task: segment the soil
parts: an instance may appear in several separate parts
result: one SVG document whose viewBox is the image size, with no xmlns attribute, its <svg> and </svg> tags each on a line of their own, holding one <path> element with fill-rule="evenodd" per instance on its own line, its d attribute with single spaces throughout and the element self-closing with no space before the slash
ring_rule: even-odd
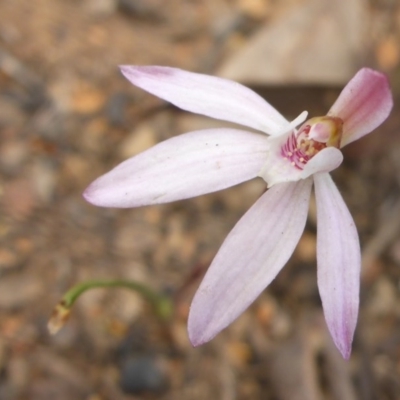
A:
<svg viewBox="0 0 400 400">
<path fill-rule="evenodd" d="M 124 210 L 93 207 L 84 201 L 81 194 L 90 182 L 123 160 L 173 135 L 223 124 L 186 113 L 130 85 L 119 73 L 118 64 L 160 64 L 211 74 L 239 48 L 243 48 L 257 30 L 303 2 L 263 0 L 0 0 L 0 400 L 71 400 L 185 399 L 258 400 L 331 399 L 400 400 L 400 105 L 400 5 L 390 0 L 370 0 L 368 12 L 375 22 L 368 44 L 368 66 L 387 72 L 392 84 L 396 104 L 390 118 L 375 132 L 344 149 L 345 163 L 332 174 L 355 220 L 361 240 L 363 261 L 360 315 L 351 358 L 346 363 L 335 348 L 327 332 L 317 288 L 315 248 L 316 235 L 315 206 L 312 202 L 306 230 L 290 262 L 257 300 L 239 319 L 208 344 L 194 349 L 188 341 L 186 329 L 190 303 L 202 277 L 230 229 L 267 188 L 261 178 L 221 192 L 169 204 Z M 75 304 L 68 322 L 56 335 L 50 335 L 46 325 L 55 305 L 69 288 L 82 281 L 97 279 L 132 279 L 173 300 L 174 314 L 168 322 L 161 321 L 141 296 L 124 289 L 95 289 L 83 294 Z M 257 86 L 253 88 L 290 119 L 305 109 L 312 115 L 323 115 L 342 88 L 328 83 L 321 86 Z"/>
</svg>

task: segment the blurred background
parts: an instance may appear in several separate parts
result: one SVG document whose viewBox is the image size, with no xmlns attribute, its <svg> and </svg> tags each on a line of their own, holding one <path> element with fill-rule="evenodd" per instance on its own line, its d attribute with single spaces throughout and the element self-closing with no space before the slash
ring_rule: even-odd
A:
<svg viewBox="0 0 400 400">
<path fill-rule="evenodd" d="M 310 400 L 385 400 L 400 399 L 400 122 L 398 98 L 400 91 L 400 2 L 391 0 L 0 0 L 0 400 L 127 400 L 131 399 Z M 350 362 L 343 361 L 327 333 L 316 284 L 315 237 L 315 207 L 312 203 L 307 228 L 292 258 L 274 282 L 238 320 L 208 344 L 193 350 L 186 333 L 189 305 L 203 275 L 229 230 L 266 188 L 261 178 L 221 192 L 171 204 L 128 210 L 101 209 L 87 204 L 80 195 L 91 181 L 121 161 L 165 139 L 184 132 L 227 124 L 185 113 L 130 85 L 119 73 L 118 64 L 152 64 L 173 66 L 241 81 L 256 90 L 291 120 L 305 110 L 312 116 L 324 115 L 343 87 L 362 65 L 385 71 L 390 77 L 396 104 L 389 120 L 372 134 L 346 147 L 344 164 L 332 174 L 357 224 L 363 251 L 362 294 L 359 321 Z M 132 279 L 172 298 L 175 312 L 169 323 L 162 323 L 140 297 L 124 289 L 95 289 L 83 295 L 74 307 L 69 322 L 56 336 L 49 335 L 46 324 L 56 303 L 71 286 L 86 279 Z"/>
</svg>

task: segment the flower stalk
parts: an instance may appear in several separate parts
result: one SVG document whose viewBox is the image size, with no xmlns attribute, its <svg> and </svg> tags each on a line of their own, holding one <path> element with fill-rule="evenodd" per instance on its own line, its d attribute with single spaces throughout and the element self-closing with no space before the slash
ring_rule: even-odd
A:
<svg viewBox="0 0 400 400">
<path fill-rule="evenodd" d="M 48 324 L 49 333 L 53 334 L 57 333 L 65 324 L 68 320 L 73 306 L 74 304 L 82 294 L 89 290 L 100 288 L 124 288 L 135 292 L 139 294 L 151 304 L 156 316 L 165 322 L 171 317 L 173 310 L 173 304 L 171 299 L 167 296 L 158 294 L 143 284 L 134 281 L 120 280 L 89 280 L 77 284 L 67 291 L 61 300 L 54 309 Z"/>
</svg>

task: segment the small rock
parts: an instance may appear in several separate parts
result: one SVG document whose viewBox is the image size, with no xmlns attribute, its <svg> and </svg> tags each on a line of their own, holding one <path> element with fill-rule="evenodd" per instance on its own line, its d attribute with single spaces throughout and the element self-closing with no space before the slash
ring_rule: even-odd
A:
<svg viewBox="0 0 400 400">
<path fill-rule="evenodd" d="M 292 331 L 293 325 L 290 317 L 287 313 L 282 310 L 281 311 L 281 312 L 276 314 L 275 318 L 272 325 L 271 324 L 270 333 L 271 337 L 279 339 L 285 338 L 289 336 Z"/>
<path fill-rule="evenodd" d="M 110 15 L 114 13 L 117 7 L 117 0 L 86 0 L 86 8 L 88 12 L 94 16 L 97 16 L 102 17 Z"/>
<path fill-rule="evenodd" d="M 29 379 L 29 361 L 24 358 L 25 357 L 20 356 L 16 356 L 9 359 L 8 361 L 7 370 L 7 377 L 14 394 L 21 393 L 28 383 Z"/>
<path fill-rule="evenodd" d="M 373 289 L 373 293 L 369 300 L 368 306 L 368 310 L 373 316 L 378 317 L 386 316 L 391 315 L 395 312 L 398 300 L 396 287 L 395 284 L 385 277 L 381 277 L 375 284 Z"/>
<path fill-rule="evenodd" d="M 88 381 L 88 377 L 82 374 L 76 367 L 71 359 L 57 355 L 47 349 L 38 349 L 33 356 L 33 363 L 37 368 L 41 370 L 54 381 L 54 380 L 61 381 L 72 391 L 73 390 L 85 392 L 87 389 Z M 77 397 L 71 396 L 72 399 Z"/>
<path fill-rule="evenodd" d="M 150 124 L 146 123 L 141 123 L 143 124 L 138 125 L 134 130 L 121 144 L 118 152 L 121 158 L 124 159 L 131 157 L 147 149 L 156 144 L 156 136 L 154 130 Z"/>
<path fill-rule="evenodd" d="M 44 292 L 44 288 L 41 280 L 32 276 L 27 275 L 21 276 L 4 276 L 0 281 L 0 307 L 8 310 L 12 310 L 20 307 L 27 306 L 38 299 Z"/>
<path fill-rule="evenodd" d="M 164 19 L 163 11 L 165 10 L 165 5 L 164 0 L 119 0 L 118 5 L 120 10 L 128 15 L 139 18 L 144 19 L 148 19 L 155 20 L 159 21 Z"/>
<path fill-rule="evenodd" d="M 269 296 L 268 297 L 265 293 L 258 299 L 257 303 L 256 316 L 258 322 L 263 326 L 269 327 L 272 324 L 278 310 L 276 300 Z"/>
<path fill-rule="evenodd" d="M 314 234 L 308 232 L 304 232 L 302 236 L 296 249 L 296 255 L 300 258 L 302 262 L 306 262 L 311 263 L 316 261 L 316 238 Z"/>
<path fill-rule="evenodd" d="M 360 21 L 367 21 L 366 8 L 363 0 L 356 0 L 349 2 L 341 1 L 339 7 L 328 0 L 309 0 L 286 15 L 278 15 L 274 21 L 270 21 L 253 36 L 245 46 L 222 65 L 218 75 L 228 79 L 255 85 L 298 84 L 317 84 L 344 85 L 357 70 L 357 63 L 366 51 L 365 43 L 366 25 Z"/>
<path fill-rule="evenodd" d="M 242 13 L 243 13 L 247 16 L 256 20 L 261 20 L 266 18 L 270 14 L 272 7 L 271 0 L 238 0 L 238 7 Z"/>
<path fill-rule="evenodd" d="M 0 116 L 0 125 L 2 128 L 11 126 L 15 127 L 20 127 L 26 120 L 26 115 L 22 112 L 22 108 L 19 99 L 15 99 L 11 96 L 6 97 L 1 95 L 0 100 L 0 107 L 1 111 Z M 5 136 L 2 130 L 2 138 L 6 137 Z"/>
<path fill-rule="evenodd" d="M 92 114 L 100 110 L 104 106 L 105 102 L 105 96 L 103 92 L 99 89 L 91 86 L 85 83 L 81 83 L 74 91 L 73 89 L 71 106 L 73 111 L 83 114 Z"/>
<path fill-rule="evenodd" d="M 4 271 L 13 269 L 14 268 L 18 265 L 20 260 L 16 253 L 8 249 L 4 248 L 0 250 L 0 271 Z"/>
<path fill-rule="evenodd" d="M 376 49 L 376 55 L 378 63 L 381 69 L 385 71 L 389 71 L 395 68 L 399 64 L 400 60 L 400 53 L 398 45 L 398 39 L 394 36 L 390 36 L 384 38 L 379 44 Z"/>
<path fill-rule="evenodd" d="M 27 141 L 18 141 L 15 140 L 11 141 L 7 141 L 2 144 L 0 152 L 0 166 L 8 172 L 13 172 L 17 170 L 26 160 L 29 153 Z"/>
<path fill-rule="evenodd" d="M 100 118 L 94 118 L 89 121 L 84 125 L 83 130 L 85 133 L 81 139 L 81 148 L 83 152 L 87 152 L 92 153 L 100 156 L 103 152 L 107 142 L 105 138 L 110 132 L 109 126 L 106 118 L 98 117 Z M 87 159 L 84 160 L 88 161 Z"/>
<path fill-rule="evenodd" d="M 161 392 L 166 386 L 166 375 L 162 363 L 158 360 L 149 356 L 143 356 L 139 357 L 133 357 L 127 360 L 123 365 L 121 371 L 121 387 L 124 392 L 132 394 L 136 394 L 144 392 Z"/>
<path fill-rule="evenodd" d="M 115 293 L 109 306 L 111 309 L 112 314 L 114 318 L 118 318 L 120 323 L 125 325 L 131 323 L 136 320 L 143 310 L 143 306 L 144 302 L 142 297 L 139 294 L 132 291 L 124 291 L 122 290 Z M 114 331 L 118 330 L 117 327 Z"/>
<path fill-rule="evenodd" d="M 130 100 L 130 96 L 123 92 L 116 92 L 110 96 L 107 102 L 105 109 L 105 113 L 108 121 L 110 125 L 117 126 L 124 126 L 127 121 L 126 114 L 126 110 Z"/>
<path fill-rule="evenodd" d="M 6 366 L 8 363 L 8 352 L 6 351 L 7 349 L 5 338 L 0 338 L 0 371 L 3 371 Z"/>
<path fill-rule="evenodd" d="M 62 178 L 65 186 L 65 181 L 72 185 L 78 185 L 82 188 L 87 182 L 87 177 L 91 167 L 89 163 L 85 158 L 78 154 L 67 154 L 64 158 L 62 166 L 63 169 L 62 174 Z"/>
<path fill-rule="evenodd" d="M 54 167 L 49 163 L 44 162 L 36 159 L 31 169 L 32 182 L 36 193 L 40 201 L 45 204 L 49 204 L 53 198 L 56 186 L 57 180 L 56 172 Z"/>
<path fill-rule="evenodd" d="M 137 252 L 154 251 L 160 243 L 161 234 L 157 226 L 151 225 L 143 221 L 135 221 L 127 218 L 125 224 L 120 226 L 114 235 L 115 239 L 114 244 L 114 249 L 117 254 L 123 256 L 130 257 Z M 142 232 L 146 232 L 145 236 Z"/>
<path fill-rule="evenodd" d="M 390 249 L 390 254 L 391 256 L 398 266 L 400 266 L 400 240 L 396 240 Z"/>
<path fill-rule="evenodd" d="M 245 366 L 250 361 L 252 356 L 252 352 L 249 344 L 243 341 L 235 340 L 231 340 L 226 345 L 227 355 L 229 360 L 232 365 L 239 368 Z"/>
<path fill-rule="evenodd" d="M 19 220 L 22 220 L 30 215 L 37 204 L 37 195 L 33 186 L 32 182 L 24 178 L 20 178 L 9 182 L 4 185 L 1 201 L 5 213 L 12 218 Z"/>
<path fill-rule="evenodd" d="M 187 317 L 186 315 L 185 321 L 178 321 L 171 324 L 170 332 L 174 342 L 174 346 L 176 346 L 179 350 L 183 352 L 187 352 L 192 350 L 193 346 L 190 342 L 188 337 L 187 326 Z"/>
</svg>

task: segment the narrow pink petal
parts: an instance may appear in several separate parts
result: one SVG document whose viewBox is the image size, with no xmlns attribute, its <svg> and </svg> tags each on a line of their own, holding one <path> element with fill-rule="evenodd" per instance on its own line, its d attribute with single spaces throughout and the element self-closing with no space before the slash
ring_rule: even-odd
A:
<svg viewBox="0 0 400 400">
<path fill-rule="evenodd" d="M 369 133 L 383 123 L 388 116 L 393 106 L 393 100 L 387 77 L 383 74 L 367 68 L 363 68 L 353 77 L 343 90 L 327 115 L 339 117 L 344 121 L 342 143 L 342 147 L 356 140 Z"/>
<path fill-rule="evenodd" d="M 323 173 L 314 175 L 317 210 L 317 247 L 318 281 L 319 290 L 328 327 L 335 344 L 345 359 L 350 357 L 352 342 L 357 320 L 359 303 L 359 294 L 361 259 L 359 241 L 356 227 L 347 207 L 329 174 Z"/>
<path fill-rule="evenodd" d="M 122 208 L 163 203 L 196 196 L 226 188 L 256 177 L 263 163 L 267 149 L 267 136 L 260 134 L 232 129 L 212 129 L 187 133 L 162 142 L 146 151 L 122 163 L 106 174 L 97 179 L 88 187 L 84 193 L 86 200 L 97 206 Z"/>
<path fill-rule="evenodd" d="M 291 256 L 300 238 L 305 226 L 312 183 L 312 178 L 295 183 L 288 183 L 277 185 L 267 191 L 240 220 L 229 234 L 209 268 L 193 300 L 190 311 L 188 325 L 190 340 L 195 347 L 210 340 L 240 315 L 257 297 L 275 277 Z"/>
<path fill-rule="evenodd" d="M 320 172 L 329 172 L 338 167 L 343 162 L 343 156 L 340 150 L 332 147 L 326 148 L 317 153 L 302 169 L 297 168 L 296 166 L 292 165 L 291 161 L 283 157 L 281 149 L 292 134 L 292 132 L 283 135 L 270 137 L 268 139 L 268 151 L 266 160 L 258 175 L 263 178 L 267 183 L 269 188 L 278 183 L 297 181 L 301 179 L 305 179 L 314 174 Z"/>
<path fill-rule="evenodd" d="M 220 78 L 189 72 L 174 68 L 157 66 L 121 66 L 121 72 L 131 83 L 169 102 L 182 109 L 214 118 L 229 121 L 259 130 L 269 134 L 281 131 L 288 123 L 285 118 L 263 99 L 251 90 L 238 83 Z"/>
</svg>

